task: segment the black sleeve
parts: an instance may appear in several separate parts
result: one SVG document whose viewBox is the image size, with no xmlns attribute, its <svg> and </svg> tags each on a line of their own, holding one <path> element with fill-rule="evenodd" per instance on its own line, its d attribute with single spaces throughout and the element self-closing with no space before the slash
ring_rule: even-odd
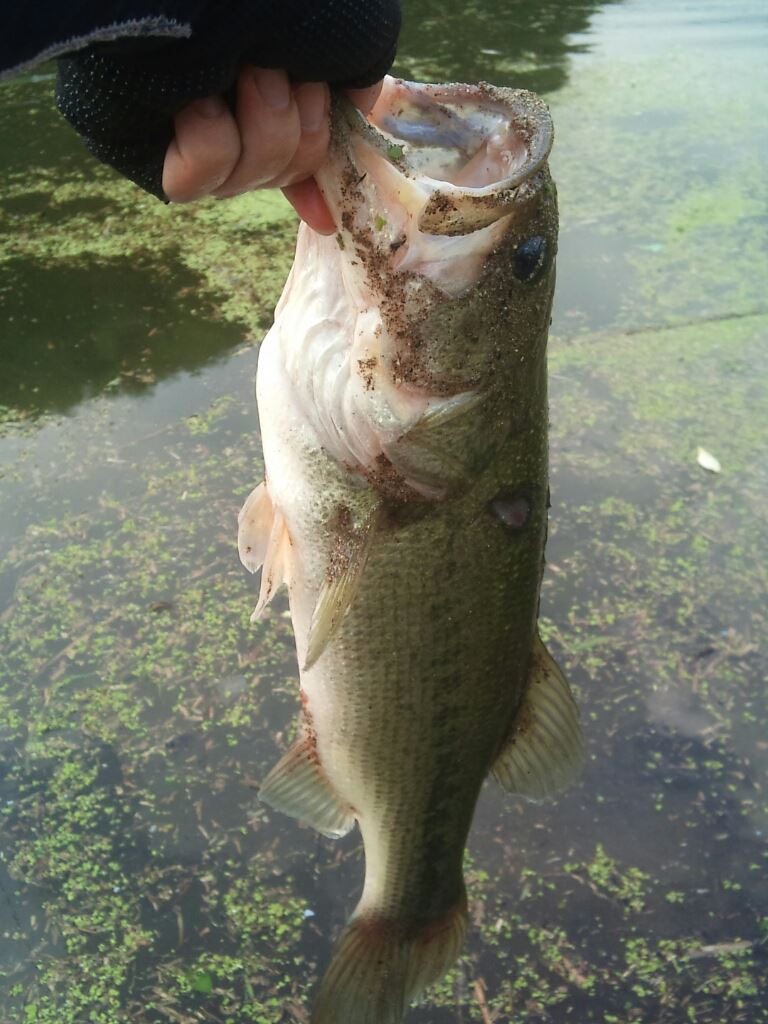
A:
<svg viewBox="0 0 768 1024">
<path fill-rule="evenodd" d="M 163 158 L 173 135 L 173 115 L 193 99 L 230 90 L 242 64 L 285 69 L 293 79 L 323 81 L 348 88 L 374 84 L 389 68 L 394 58 L 400 23 L 399 0 L 192 0 L 171 2 L 135 0 L 107 4 L 102 0 L 70 5 L 51 0 L 41 5 L 15 4 L 35 13 L 0 15 L 0 72 L 31 65 L 52 55 L 60 55 L 57 95 L 58 108 L 84 138 L 91 152 L 151 193 L 163 198 L 161 185 Z M 18 41 L 9 51 L 8 38 Z M 2 26 L 9 17 L 16 24 Z"/>
</svg>

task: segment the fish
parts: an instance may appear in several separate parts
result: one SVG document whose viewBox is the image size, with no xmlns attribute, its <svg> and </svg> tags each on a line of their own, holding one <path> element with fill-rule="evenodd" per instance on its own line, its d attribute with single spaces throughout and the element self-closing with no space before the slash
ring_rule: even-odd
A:
<svg viewBox="0 0 768 1024">
<path fill-rule="evenodd" d="M 368 120 L 342 98 L 334 100 L 329 156 L 316 177 L 339 231 L 326 237 L 301 224 L 294 263 L 258 358 L 257 398 L 266 474 L 240 512 L 238 539 L 242 564 L 262 574 L 255 620 L 282 586 L 287 587 L 300 674 L 298 739 L 263 780 L 259 796 L 267 804 L 334 838 L 360 827 L 366 862 L 363 891 L 321 980 L 312 1013 L 312 1024 L 399 1024 L 412 1001 L 447 972 L 460 953 L 468 924 L 463 855 L 478 795 L 489 774 L 511 793 L 538 800 L 561 788 L 579 772 L 583 745 L 577 708 L 565 676 L 542 642 L 537 625 L 549 502 L 546 350 L 554 287 L 558 221 L 556 191 L 547 166 L 554 131 L 547 107 L 534 93 L 488 85 L 426 85 L 388 78 Z"/>
</svg>

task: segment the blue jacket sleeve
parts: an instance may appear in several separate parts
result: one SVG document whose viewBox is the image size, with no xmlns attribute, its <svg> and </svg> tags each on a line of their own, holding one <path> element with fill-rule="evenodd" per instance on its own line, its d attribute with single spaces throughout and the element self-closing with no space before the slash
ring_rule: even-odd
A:
<svg viewBox="0 0 768 1024">
<path fill-rule="evenodd" d="M 284 69 L 293 79 L 323 81 L 343 87 L 361 87 L 374 83 L 386 73 L 394 58 L 400 23 L 399 0 L 153 0 L 132 0 L 63 4 L 58 0 L 45 3 L 5 5 L 0 17 L 0 76 L 58 57 L 58 108 L 84 139 L 91 152 L 148 191 L 163 199 L 161 181 L 164 155 L 173 135 L 173 115 L 196 97 L 229 92 L 243 64 Z"/>
</svg>

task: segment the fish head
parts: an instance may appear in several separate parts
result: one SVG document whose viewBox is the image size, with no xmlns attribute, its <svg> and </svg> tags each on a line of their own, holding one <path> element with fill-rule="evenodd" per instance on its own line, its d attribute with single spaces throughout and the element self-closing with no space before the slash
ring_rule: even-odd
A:
<svg viewBox="0 0 768 1024">
<path fill-rule="evenodd" d="M 293 418 L 303 423 L 307 447 L 332 459 L 344 471 L 363 478 L 394 500 L 410 501 L 415 493 L 429 502 L 462 491 L 514 429 L 530 421 L 533 406 L 544 416 L 546 339 L 552 302 L 557 231 L 556 195 L 546 163 L 552 142 L 552 124 L 546 105 L 531 93 L 482 85 L 421 85 L 388 78 L 368 120 L 341 96 L 333 102 L 330 151 L 316 178 L 337 225 L 336 237 L 319 235 L 304 223 L 300 226 L 295 263 L 279 304 L 267 348 L 280 349 L 273 380 L 260 366 L 260 403 L 287 381 L 294 397 Z"/>
<path fill-rule="evenodd" d="M 317 178 L 339 228 L 337 243 L 356 266 L 357 303 L 380 309 L 390 370 L 397 385 L 443 397 L 482 386 L 517 369 L 523 361 L 540 358 L 549 323 L 554 283 L 557 230 L 556 192 L 546 165 L 554 136 L 548 107 L 533 93 L 485 85 L 424 85 L 388 78 L 368 122 L 343 99 L 334 104 L 330 159 Z"/>
</svg>

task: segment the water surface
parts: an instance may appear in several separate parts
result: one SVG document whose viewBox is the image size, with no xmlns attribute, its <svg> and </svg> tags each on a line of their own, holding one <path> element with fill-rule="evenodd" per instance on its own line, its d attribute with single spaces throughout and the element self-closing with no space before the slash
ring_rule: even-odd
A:
<svg viewBox="0 0 768 1024">
<path fill-rule="evenodd" d="M 559 281 L 551 347 L 552 517 L 542 607 L 543 631 L 578 693 L 590 759 L 581 782 L 555 801 L 532 806 L 487 786 L 479 804 L 467 862 L 472 922 L 466 953 L 450 976 L 408 1017 L 415 1024 L 753 1023 L 768 1020 L 768 763 L 765 638 L 768 374 L 766 260 L 768 103 L 765 6 L 757 2 L 455 3 L 411 0 L 397 69 L 416 78 L 489 80 L 544 92 L 558 129 L 552 163 L 562 204 Z M 267 195 L 176 210 L 163 207 L 89 160 L 51 108 L 49 75 L 7 82 L 0 93 L 0 694 L 0 1022 L 117 1024 L 303 1023 L 334 938 L 359 894 L 362 866 L 357 834 L 335 844 L 258 805 L 254 791 L 290 738 L 296 711 L 297 675 L 286 602 L 278 599 L 257 627 L 247 622 L 256 594 L 234 551 L 235 511 L 263 470 L 252 392 L 256 349 L 290 262 L 295 225 L 286 203 Z M 709 475 L 695 461 L 699 445 L 717 455 L 723 472 Z"/>
</svg>

